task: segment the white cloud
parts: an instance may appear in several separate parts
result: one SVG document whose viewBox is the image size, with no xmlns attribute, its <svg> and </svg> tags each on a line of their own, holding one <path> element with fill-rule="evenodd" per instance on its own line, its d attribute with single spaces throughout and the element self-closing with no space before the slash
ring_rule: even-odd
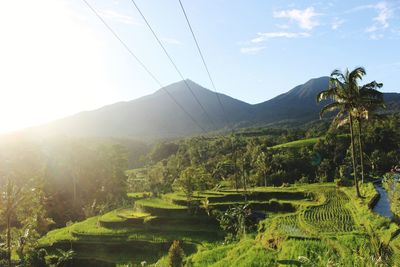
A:
<svg viewBox="0 0 400 267">
<path fill-rule="evenodd" d="M 378 15 L 372 19 L 375 21 L 382 27 L 385 28 L 389 27 L 389 23 L 388 21 L 392 15 L 392 12 L 388 7 L 386 3 L 387 2 L 381 2 L 375 5 L 375 9 L 378 11 Z"/>
<path fill-rule="evenodd" d="M 394 1 L 390 2 L 382 1 L 375 4 L 363 5 L 358 6 L 346 12 L 349 13 L 356 12 L 362 10 L 376 10 L 377 14 L 372 20 L 372 25 L 366 27 L 364 31 L 369 34 L 370 39 L 375 40 L 383 39 L 384 35 L 381 31 L 388 29 L 390 25 L 389 21 L 393 18 L 393 14 L 395 10 L 399 8 L 399 6 L 393 5 Z"/>
<path fill-rule="evenodd" d="M 276 18 L 287 18 L 298 23 L 299 27 L 306 30 L 311 30 L 315 27 L 319 25 L 319 22 L 314 19 L 316 16 L 321 15 L 315 12 L 313 7 L 309 7 L 303 10 L 295 9 L 278 11 L 274 11 L 273 16 Z"/>
<path fill-rule="evenodd" d="M 266 48 L 265 46 L 255 46 L 251 47 L 244 47 L 240 49 L 240 52 L 244 54 L 257 54 Z"/>
<path fill-rule="evenodd" d="M 309 33 L 305 32 L 266 32 L 264 33 L 257 33 L 258 37 L 255 38 L 250 41 L 252 43 L 260 43 L 272 38 L 303 38 L 312 36 Z"/>
<path fill-rule="evenodd" d="M 120 13 L 113 10 L 101 10 L 103 11 L 99 12 L 103 17 L 117 21 L 124 24 L 133 25 L 142 25 L 142 24 L 138 22 L 131 16 Z"/>
<path fill-rule="evenodd" d="M 365 29 L 365 32 L 370 34 L 369 38 L 373 40 L 377 40 L 382 39 L 385 35 L 381 32 L 389 27 L 389 20 L 391 19 L 393 11 L 388 6 L 386 2 L 379 2 L 378 4 L 372 5 L 359 6 L 354 10 L 371 9 L 375 9 L 378 15 L 373 18 L 373 24 Z"/>
<path fill-rule="evenodd" d="M 173 45 L 182 45 L 182 42 L 174 38 L 171 38 L 165 37 L 161 39 L 163 40 L 163 41 L 168 44 Z"/>
<path fill-rule="evenodd" d="M 340 27 L 345 23 L 345 20 L 337 18 L 336 16 L 331 24 L 331 28 L 332 30 L 336 30 Z"/>
</svg>

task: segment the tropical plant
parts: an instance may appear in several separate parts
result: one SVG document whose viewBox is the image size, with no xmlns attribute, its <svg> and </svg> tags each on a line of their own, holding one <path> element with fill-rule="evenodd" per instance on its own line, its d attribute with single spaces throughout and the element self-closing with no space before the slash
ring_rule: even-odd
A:
<svg viewBox="0 0 400 267">
<path fill-rule="evenodd" d="M 228 234 L 226 239 L 232 239 L 234 240 L 239 239 L 256 226 L 256 220 L 252 216 L 252 212 L 248 204 L 243 205 L 237 205 L 232 207 L 228 209 L 224 212 L 216 216 L 220 224 L 220 227 Z"/>
<path fill-rule="evenodd" d="M 60 249 L 57 249 L 58 256 L 57 258 L 56 267 L 63 267 L 68 266 L 68 263 L 72 260 L 76 253 L 72 250 L 65 251 Z"/>
<path fill-rule="evenodd" d="M 381 108 L 385 107 L 383 96 L 383 94 L 377 90 L 383 86 L 383 83 L 372 82 L 362 86 L 359 90 L 359 96 L 357 106 L 355 110 L 355 118 L 357 122 L 359 151 L 360 155 L 361 177 L 363 184 L 365 175 L 364 172 L 364 159 L 362 135 L 362 120 L 368 120 L 376 109 Z"/>
<path fill-rule="evenodd" d="M 193 194 L 195 190 L 195 182 L 196 168 L 192 167 L 188 167 L 183 171 L 182 172 L 179 178 L 178 183 L 185 194 L 189 208 L 191 205 Z"/>
<path fill-rule="evenodd" d="M 171 267 L 181 267 L 183 264 L 184 252 L 180 245 L 180 242 L 176 240 L 174 240 L 168 252 L 168 266 Z"/>
<path fill-rule="evenodd" d="M 16 209 L 19 204 L 24 198 L 24 196 L 22 188 L 15 185 L 11 179 L 8 179 L 4 193 L 3 191 L 0 200 L 1 212 L 4 216 L 6 224 L 6 236 L 7 258 L 8 266 L 12 266 L 11 259 L 11 230 L 13 217 L 14 219 L 16 215 Z"/>
<path fill-rule="evenodd" d="M 323 107 L 320 112 L 321 119 L 325 113 L 339 110 L 335 119 L 340 119 L 344 116 L 348 117 L 351 141 L 351 153 L 353 169 L 353 173 L 356 189 L 357 196 L 361 198 L 358 181 L 355 146 L 354 137 L 354 126 L 355 112 L 360 106 L 360 89 L 358 82 L 366 73 L 365 68 L 359 67 L 350 72 L 347 68 L 344 73 L 339 70 L 334 70 L 331 74 L 328 89 L 320 92 L 317 96 L 317 102 L 330 98 L 332 101 Z"/>
</svg>

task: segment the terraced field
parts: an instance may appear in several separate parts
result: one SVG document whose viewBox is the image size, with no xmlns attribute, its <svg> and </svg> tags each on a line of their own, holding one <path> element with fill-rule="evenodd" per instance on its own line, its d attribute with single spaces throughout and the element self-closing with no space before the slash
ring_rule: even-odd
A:
<svg viewBox="0 0 400 267">
<path fill-rule="evenodd" d="M 322 187 L 317 190 L 323 202 L 318 205 L 312 204 L 303 206 L 299 211 L 293 214 L 278 216 L 272 220 L 270 227 L 271 231 L 278 231 L 287 235 L 290 237 L 301 237 L 312 238 L 317 237 L 322 233 L 326 234 L 333 233 L 345 233 L 354 231 L 356 228 L 355 222 L 352 214 L 350 210 L 347 206 L 349 199 L 345 193 L 331 186 L 332 187 Z"/>
<path fill-rule="evenodd" d="M 312 226 L 316 230 L 319 232 L 350 232 L 356 229 L 352 214 L 350 210 L 346 205 L 349 201 L 349 199 L 345 193 L 341 191 L 334 189 L 327 189 L 324 193 L 326 200 L 324 204 L 317 206 L 312 206 L 307 208 L 302 215 L 302 217 L 307 224 Z"/>
<path fill-rule="evenodd" d="M 186 196 L 182 193 L 174 193 L 163 195 L 158 198 L 151 197 L 147 194 L 129 194 L 133 202 L 132 206 L 114 210 L 103 215 L 90 218 L 84 221 L 76 223 L 64 228 L 52 231 L 40 240 L 41 246 L 51 251 L 57 248 L 68 249 L 72 248 L 81 259 L 92 259 L 105 261 L 111 264 L 118 262 L 133 262 L 138 263 L 143 260 L 153 262 L 165 254 L 173 240 L 182 240 L 187 254 L 193 253 L 199 243 L 210 243 L 223 240 L 223 235 L 215 218 L 207 215 L 202 205 L 202 201 L 208 200 L 210 209 L 224 210 L 233 205 L 245 203 L 246 199 L 255 210 L 277 213 L 294 212 L 298 208 L 296 201 L 305 201 L 310 196 L 302 191 L 288 191 L 272 189 L 270 191 L 252 192 L 244 196 L 243 192 L 228 191 L 224 192 L 217 192 L 213 191 L 198 193 L 193 196 L 194 214 L 188 212 Z"/>
<path fill-rule="evenodd" d="M 399 239 L 390 240 L 394 261 L 389 264 L 381 264 L 381 250 L 376 246 L 380 241 L 370 235 L 371 224 L 367 228 L 368 222 L 375 226 L 374 231 L 381 231 L 381 237 L 390 239 L 399 227 L 392 225 L 388 228 L 390 222 L 383 218 L 379 218 L 368 209 L 368 203 L 374 195 L 374 191 L 370 194 L 365 194 L 367 185 L 360 187 L 366 198 L 360 199 L 356 197 L 354 188 L 338 188 L 332 183 L 328 184 L 315 184 L 295 187 L 299 189 L 304 189 L 314 194 L 313 201 L 292 202 L 299 204 L 297 211 L 289 214 L 273 214 L 261 223 L 258 234 L 255 239 L 245 238 L 231 245 L 212 245 L 205 249 L 201 249 L 188 259 L 193 267 L 252 266 L 377 266 L 399 266 L 400 259 L 397 252 L 399 248 Z"/>
<path fill-rule="evenodd" d="M 281 216 L 276 219 L 276 223 L 275 227 L 281 231 L 282 231 L 290 236 L 304 236 L 307 234 L 306 233 L 300 225 L 299 218 L 300 217 L 296 214 L 290 214 L 292 215 Z"/>
</svg>

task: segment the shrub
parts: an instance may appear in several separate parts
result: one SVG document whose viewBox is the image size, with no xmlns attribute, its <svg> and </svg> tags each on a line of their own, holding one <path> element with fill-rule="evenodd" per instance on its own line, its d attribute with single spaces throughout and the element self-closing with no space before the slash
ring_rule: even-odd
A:
<svg viewBox="0 0 400 267">
<path fill-rule="evenodd" d="M 8 253 L 6 249 L 0 248 L 0 266 L 7 266 L 8 264 Z"/>
<path fill-rule="evenodd" d="M 335 180 L 336 184 L 336 186 L 341 187 L 346 187 L 353 186 L 353 181 L 350 180 L 346 178 L 342 178 Z"/>
<path fill-rule="evenodd" d="M 183 266 L 184 251 L 182 249 L 180 245 L 180 242 L 176 240 L 174 240 L 170 248 L 169 247 L 168 258 L 168 266 L 171 267 L 179 267 Z"/>
<path fill-rule="evenodd" d="M 44 267 L 48 266 L 46 264 L 45 257 L 47 253 L 45 249 L 41 248 L 43 249 L 35 250 L 33 250 L 28 253 L 26 260 L 26 262 L 28 266 L 40 267 Z"/>
</svg>

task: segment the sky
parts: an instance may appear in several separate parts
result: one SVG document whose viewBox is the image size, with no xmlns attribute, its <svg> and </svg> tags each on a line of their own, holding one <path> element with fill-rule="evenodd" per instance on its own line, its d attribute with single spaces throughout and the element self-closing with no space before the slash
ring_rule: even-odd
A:
<svg viewBox="0 0 400 267">
<path fill-rule="evenodd" d="M 223 0 L 181 0 L 198 40 L 218 92 L 223 93 L 252 104 L 265 101 L 315 77 L 328 76 L 333 70 L 363 66 L 367 71 L 365 82 L 375 80 L 384 84 L 383 92 L 400 92 L 399 80 L 400 72 L 400 0 L 370 1 L 345 1 Z M 159 87 L 96 16 L 83 0 L 0 0 L 0 133 L 41 124 L 86 110 L 90 110 L 121 101 L 128 101 L 157 91 Z M 164 85 L 179 81 L 180 77 L 159 46 L 136 9 L 131 0 L 86 0 L 118 35 L 129 48 Z M 185 78 L 189 78 L 207 88 L 212 88 L 183 15 L 178 0 L 135 0 Z"/>
</svg>

